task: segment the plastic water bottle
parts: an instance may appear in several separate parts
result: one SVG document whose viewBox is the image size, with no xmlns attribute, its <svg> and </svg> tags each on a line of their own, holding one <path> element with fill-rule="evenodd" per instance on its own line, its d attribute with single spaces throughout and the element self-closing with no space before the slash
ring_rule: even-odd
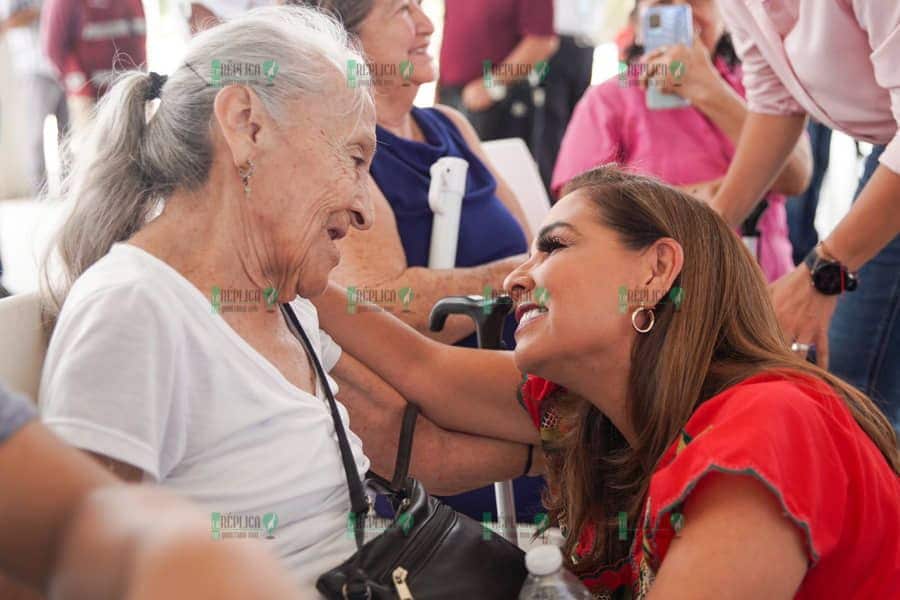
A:
<svg viewBox="0 0 900 600">
<path fill-rule="evenodd" d="M 534 547 L 526 555 L 526 565 L 529 575 L 519 595 L 519 600 L 592 600 L 592 595 L 579 579 L 563 568 L 563 559 L 561 551 L 557 546 L 551 544 Z"/>
</svg>

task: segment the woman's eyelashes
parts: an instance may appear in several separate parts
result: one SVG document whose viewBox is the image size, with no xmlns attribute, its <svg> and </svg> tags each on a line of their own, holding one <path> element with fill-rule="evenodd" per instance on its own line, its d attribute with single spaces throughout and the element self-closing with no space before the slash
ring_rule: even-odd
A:
<svg viewBox="0 0 900 600">
<path fill-rule="evenodd" d="M 567 245 L 557 235 L 551 235 L 547 236 L 543 236 L 538 239 L 537 248 L 539 252 L 550 254 L 559 249 L 567 247 Z"/>
</svg>

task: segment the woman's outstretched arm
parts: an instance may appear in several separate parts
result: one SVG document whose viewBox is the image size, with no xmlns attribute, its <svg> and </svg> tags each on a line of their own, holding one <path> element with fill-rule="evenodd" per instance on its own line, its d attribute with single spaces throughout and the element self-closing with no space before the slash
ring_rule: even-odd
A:
<svg viewBox="0 0 900 600">
<path fill-rule="evenodd" d="M 318 310 L 321 327 L 345 350 L 391 386 L 404 398 L 419 405 L 426 416 L 436 424 L 445 429 L 528 444 L 538 443 L 537 433 L 526 412 L 520 406 L 518 394 L 524 377 L 515 366 L 511 352 L 479 350 L 444 345 L 424 336 L 392 315 L 373 305 L 362 303 L 356 304 L 352 313 L 347 309 L 347 290 L 332 282 L 321 296 L 311 299 Z"/>
</svg>

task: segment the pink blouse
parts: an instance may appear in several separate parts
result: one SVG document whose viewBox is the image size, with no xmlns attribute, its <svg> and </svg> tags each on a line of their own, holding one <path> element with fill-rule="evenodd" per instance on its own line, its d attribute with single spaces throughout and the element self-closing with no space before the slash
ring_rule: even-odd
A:
<svg viewBox="0 0 900 600">
<path fill-rule="evenodd" d="M 683 186 L 717 180 L 725 176 L 735 152 L 734 145 L 718 127 L 699 110 L 693 107 L 664 110 L 650 110 L 646 107 L 645 92 L 632 81 L 616 77 L 588 90 L 576 107 L 564 137 L 552 179 L 552 188 L 555 193 L 568 181 L 583 172 L 600 165 L 615 162 L 634 171 L 653 176 L 675 186 Z M 769 206 L 760 219 L 759 263 L 767 280 L 773 281 L 793 269 L 791 245 L 789 241 L 784 196 L 770 192 L 767 197 Z M 740 67 L 730 68 L 723 60 L 716 60 L 716 66 L 722 76 L 740 95 L 744 94 Z"/>
<path fill-rule="evenodd" d="M 749 108 L 754 112 L 776 115 L 806 113 L 832 128 L 864 141 L 888 145 L 879 162 L 900 175 L 900 137 L 897 132 L 900 121 L 900 3 L 896 0 L 720 0 L 719 5 L 742 61 Z"/>
</svg>

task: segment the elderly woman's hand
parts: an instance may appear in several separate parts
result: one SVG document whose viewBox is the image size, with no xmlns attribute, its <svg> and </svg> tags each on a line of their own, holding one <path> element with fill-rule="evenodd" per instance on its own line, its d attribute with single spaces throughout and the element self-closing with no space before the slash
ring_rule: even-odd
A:
<svg viewBox="0 0 900 600">
<path fill-rule="evenodd" d="M 641 75 L 641 85 L 645 88 L 651 85 L 658 87 L 664 94 L 676 94 L 696 104 L 713 94 L 726 91 L 727 84 L 717 71 L 712 62 L 708 49 L 697 34 L 692 46 L 679 45 L 659 48 L 649 52 L 642 57 L 640 62 L 646 66 Z"/>
</svg>

